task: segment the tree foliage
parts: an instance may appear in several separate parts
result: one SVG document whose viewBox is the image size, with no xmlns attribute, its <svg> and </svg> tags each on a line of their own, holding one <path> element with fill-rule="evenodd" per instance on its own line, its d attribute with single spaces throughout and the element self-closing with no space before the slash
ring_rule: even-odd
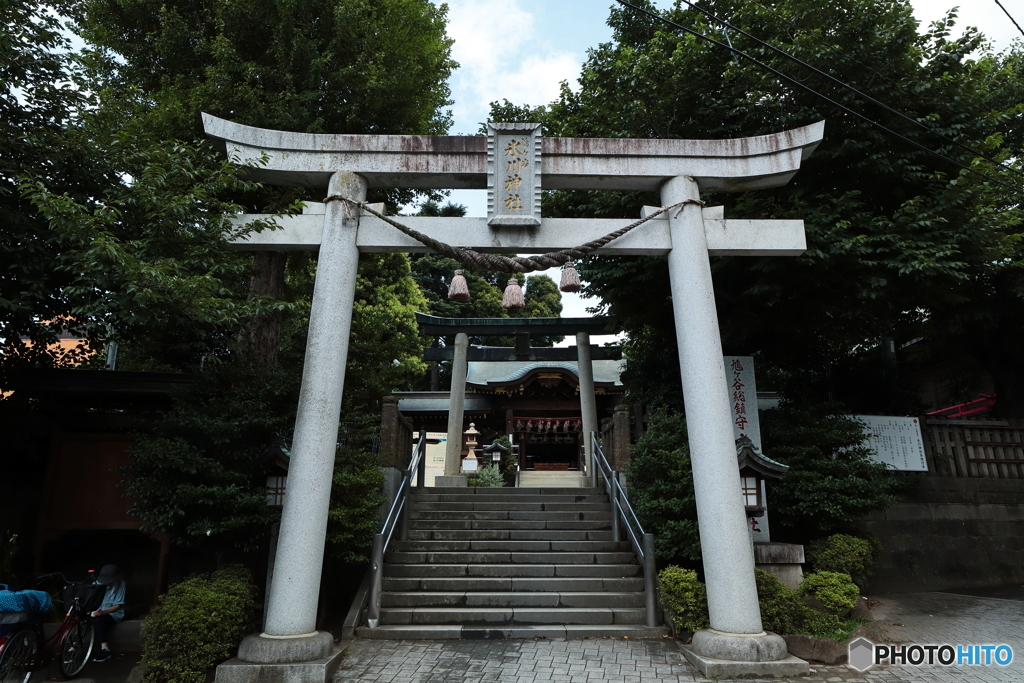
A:
<svg viewBox="0 0 1024 683">
<path fill-rule="evenodd" d="M 73 68 L 67 55 L 68 40 L 61 31 L 58 13 L 68 7 L 64 2 L 41 3 L 34 0 L 12 0 L 0 6 L 0 20 L 6 28 L 0 46 L 0 225 L 0 339 L 4 339 L 4 353 L 0 355 L 0 384 L 10 387 L 10 373 L 24 366 L 60 364 L 62 360 L 50 346 L 65 327 L 76 328 L 85 321 L 76 315 L 64 289 L 76 274 L 62 267 L 61 239 L 51 231 L 47 220 L 19 190 L 26 176 L 45 182 L 54 192 L 86 203 L 101 194 L 105 185 L 115 180 L 111 170 L 89 149 L 88 138 L 75 130 L 80 109 L 88 105 L 89 96 L 71 83 Z M 31 345 L 17 343 L 22 337 L 32 341 Z"/>
<path fill-rule="evenodd" d="M 229 200 L 230 195 L 253 190 L 255 184 L 239 179 L 237 169 L 225 160 L 215 160 L 213 150 L 184 143 L 164 142 L 140 150 L 119 135 L 105 151 L 110 168 L 133 180 L 110 185 L 100 197 L 77 200 L 68 193 L 60 194 L 41 180 L 22 186 L 22 194 L 31 200 L 57 244 L 56 270 L 66 278 L 61 293 L 81 331 L 93 339 L 118 342 L 132 349 L 139 367 L 185 368 L 193 366 L 204 353 L 224 352 L 238 326 L 261 311 L 263 306 L 280 304 L 246 299 L 245 294 L 251 259 L 227 249 L 228 241 L 267 227 L 267 221 L 235 227 L 227 218 L 241 208 Z"/>
<path fill-rule="evenodd" d="M 450 123 L 448 76 L 456 65 L 450 58 L 451 40 L 445 34 L 446 7 L 423 0 L 317 0 L 302 2 L 216 0 L 210 3 L 193 0 L 82 0 L 76 13 L 81 33 L 93 48 L 90 65 L 104 74 L 110 97 L 143 98 L 150 115 L 136 125 L 155 126 L 164 137 L 198 137 L 201 133 L 198 110 L 241 123 L 273 129 L 315 133 L 445 134 Z"/>
<path fill-rule="evenodd" d="M 629 495 L 641 523 L 646 531 L 655 534 L 657 558 L 662 562 L 686 564 L 700 561 L 700 543 L 693 480 L 685 421 L 679 413 L 660 408 L 653 412 L 649 426 L 636 445 L 632 447 L 628 467 Z"/>
<path fill-rule="evenodd" d="M 789 403 L 775 410 L 762 411 L 762 429 L 765 451 L 771 458 L 791 467 L 781 479 L 768 481 L 769 510 L 775 538 L 801 543 L 849 528 L 856 519 L 890 504 L 905 484 L 888 472 L 885 465 L 870 460 L 871 450 L 863 446 L 864 434 L 859 421 L 836 412 L 842 408 L 835 404 Z M 685 564 L 701 560 L 696 504 L 685 420 L 681 414 L 661 408 L 653 411 L 648 429 L 632 449 L 628 467 L 629 494 L 643 527 L 656 535 L 657 554 L 660 561 Z"/>
<path fill-rule="evenodd" d="M 4 94 L 3 165 L 0 209 L 18 229 L 3 246 L 8 266 L 0 277 L 3 336 L 8 341 L 24 336 L 49 342 L 63 326 L 84 330 L 95 344 L 120 341 L 122 369 L 186 371 L 199 380 L 141 433 L 135 461 L 128 469 L 129 487 L 147 529 L 170 532 L 176 542 L 213 551 L 249 551 L 259 546 L 277 513 L 266 506 L 266 453 L 288 440 L 292 428 L 316 259 L 305 254 L 273 260 L 285 279 L 259 291 L 249 277 L 267 281 L 248 254 L 226 249 L 227 240 L 267 226 L 262 222 L 239 229 L 227 217 L 242 211 L 272 214 L 297 210 L 296 200 L 318 198 L 295 188 L 267 188 L 247 181 L 202 135 L 200 110 L 250 125 L 307 132 L 432 134 L 446 132 L 451 40 L 445 35 L 445 8 L 423 0 L 215 3 L 86 0 L 46 6 L 74 18 L 74 28 L 87 43 L 81 54 L 65 56 L 57 19 L 42 5 L 23 0 L 3 7 L 13 40 L 0 44 Z M 403 254 L 362 257 L 360 261 L 343 419 L 361 427 L 379 417 L 380 397 L 423 373 L 422 344 L 411 312 L 426 307 Z M 379 473 L 368 448 L 361 455 L 341 454 L 336 470 L 332 538 L 344 558 L 360 556 L 366 524 L 375 524 Z M 252 326 L 271 324 L 283 331 L 268 335 L 272 353 L 251 354 Z M 407 200 L 413 193 L 398 188 L 387 199 Z M 46 347 L 21 344 L 21 357 Z M 4 353 L 4 364 L 20 354 Z"/>
<path fill-rule="evenodd" d="M 716 257 L 713 262 L 720 319 L 727 352 L 757 353 L 762 369 L 778 369 L 781 388 L 810 388 L 824 396 L 831 391 L 858 410 L 902 412 L 916 408 L 905 394 L 890 390 L 900 379 L 864 350 L 879 346 L 883 338 L 895 339 L 904 364 L 949 353 L 968 353 L 993 376 L 1004 412 L 1024 415 L 1024 366 L 1014 350 L 1024 324 L 1019 192 L 982 180 L 842 112 L 727 51 L 627 9 L 612 10 L 613 41 L 591 51 L 575 92 L 564 86 L 560 99 L 542 112 L 547 134 L 584 137 L 723 138 L 768 134 L 825 119 L 827 137 L 787 186 L 771 190 L 704 198 L 725 205 L 727 217 L 804 219 L 809 249 L 800 257 Z M 953 39 L 954 13 L 921 31 L 908 1 L 843 0 L 829 3 L 789 0 L 773 3 L 708 0 L 700 5 L 745 30 L 885 102 L 948 137 L 999 159 L 1020 158 L 1023 83 L 1020 48 L 994 55 L 974 28 Z M 622 320 L 632 338 L 631 373 L 639 381 L 654 385 L 677 374 L 675 354 L 656 351 L 673 330 L 664 259 L 588 258 L 580 271 L 606 311 Z M 731 44 L 916 141 L 1020 188 L 1020 176 L 975 160 L 958 147 L 868 104 L 734 31 Z M 569 216 L 635 216 L 642 204 L 660 204 L 656 196 L 623 193 L 559 192 L 547 197 L 546 212 Z M 671 20 L 724 41 L 722 27 L 696 12 L 678 7 L 664 12 Z M 651 394 L 674 393 L 673 387 L 653 387 Z M 515 115 L 506 104 L 494 109 Z"/>
<path fill-rule="evenodd" d="M 142 519 L 144 531 L 168 534 L 176 544 L 211 552 L 248 552 L 256 550 L 267 540 L 271 524 L 278 519 L 278 510 L 268 506 L 266 478 L 280 452 L 281 436 L 291 428 L 299 389 L 294 368 L 280 367 L 259 374 L 239 364 L 225 363 L 210 368 L 200 376 L 196 385 L 175 395 L 173 408 L 141 431 L 137 445 L 131 450 L 132 462 L 123 468 L 127 494 L 134 503 L 130 513 Z"/>
<path fill-rule="evenodd" d="M 780 479 L 767 482 L 771 522 L 785 528 L 788 536 L 795 542 L 803 542 L 850 528 L 855 520 L 895 502 L 895 494 L 909 484 L 888 471 L 886 465 L 871 460 L 872 450 L 864 445 L 865 437 L 861 422 L 846 415 L 843 406 L 834 403 L 785 402 L 776 410 L 763 411 L 761 424 L 765 451 L 771 458 L 789 466 L 789 471 Z"/>
</svg>

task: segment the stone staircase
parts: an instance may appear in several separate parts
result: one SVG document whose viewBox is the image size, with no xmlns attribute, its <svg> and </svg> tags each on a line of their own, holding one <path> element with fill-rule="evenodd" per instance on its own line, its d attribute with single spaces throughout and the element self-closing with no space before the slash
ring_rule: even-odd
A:
<svg viewBox="0 0 1024 683">
<path fill-rule="evenodd" d="M 512 638 L 660 637 L 668 632 L 664 627 L 647 628 L 642 568 L 628 543 L 612 541 L 610 502 L 603 490 L 586 488 L 431 488 L 411 495 L 408 541 L 393 540 L 385 558 L 380 624 L 377 628 L 360 627 L 355 634 L 363 638 L 404 639 Z"/>
<path fill-rule="evenodd" d="M 590 479 L 584 476 L 578 471 L 520 471 L 519 476 L 519 486 L 523 488 L 543 489 L 554 488 L 567 488 L 590 487 Z"/>
</svg>

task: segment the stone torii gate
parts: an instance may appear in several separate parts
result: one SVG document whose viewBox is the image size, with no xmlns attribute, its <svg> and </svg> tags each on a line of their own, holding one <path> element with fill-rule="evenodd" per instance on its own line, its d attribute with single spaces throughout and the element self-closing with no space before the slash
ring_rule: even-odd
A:
<svg viewBox="0 0 1024 683">
<path fill-rule="evenodd" d="M 403 224 L 450 245 L 470 245 L 480 252 L 546 253 L 585 243 L 626 225 L 630 220 L 544 218 L 539 214 L 541 189 L 658 191 L 664 206 L 684 203 L 598 250 L 607 255 L 668 255 L 673 305 L 712 628 L 695 634 L 692 648 L 699 657 L 748 663 L 750 673 L 769 673 L 764 667 L 787 657 L 783 639 L 763 632 L 753 573 L 754 561 L 741 497 L 730 408 L 725 393 L 705 390 L 727 384 L 708 255 L 798 255 L 806 249 L 802 220 L 725 220 L 721 207 L 703 209 L 700 192 L 740 192 L 781 186 L 789 181 L 823 137 L 824 122 L 771 135 L 727 140 L 542 138 L 538 124 L 489 124 L 489 136 L 317 135 L 258 129 L 203 115 L 206 134 L 222 142 L 230 159 L 249 166 L 252 179 L 268 183 L 325 190 L 327 201 L 307 206 L 303 215 L 278 220 L 282 229 L 254 234 L 235 247 L 248 250 L 319 250 L 319 256 L 293 449 L 264 633 L 246 638 L 238 654 L 243 661 L 269 663 L 313 660 L 331 655 L 331 635 L 314 631 L 331 483 L 359 252 L 425 252 L 429 249 L 378 218 L 350 208 L 341 198 L 364 202 L 368 188 L 488 189 L 488 218 L 402 217 Z"/>
</svg>

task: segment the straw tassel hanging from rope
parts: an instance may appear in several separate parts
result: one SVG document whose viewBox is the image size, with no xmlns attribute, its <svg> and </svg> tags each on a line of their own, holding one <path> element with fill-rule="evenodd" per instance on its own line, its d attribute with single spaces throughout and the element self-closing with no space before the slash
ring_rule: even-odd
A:
<svg viewBox="0 0 1024 683">
<path fill-rule="evenodd" d="M 458 268 L 455 272 L 449 288 L 448 298 L 454 301 L 465 302 L 470 300 L 470 294 L 467 281 L 464 275 L 464 271 Z"/>
<path fill-rule="evenodd" d="M 560 291 L 572 293 L 580 292 L 582 288 L 578 273 L 574 267 L 573 261 L 569 261 L 562 269 L 560 287 Z"/>
<path fill-rule="evenodd" d="M 514 277 L 508 280 L 502 299 L 502 307 L 506 309 L 521 309 L 525 307 L 525 302 L 523 292 L 517 279 Z"/>
</svg>

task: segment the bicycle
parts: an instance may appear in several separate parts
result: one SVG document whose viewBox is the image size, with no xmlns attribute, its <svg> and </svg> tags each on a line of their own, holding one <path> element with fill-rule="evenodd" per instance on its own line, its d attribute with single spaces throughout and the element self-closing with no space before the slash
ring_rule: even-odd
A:
<svg viewBox="0 0 1024 683">
<path fill-rule="evenodd" d="M 61 676 L 66 680 L 71 680 L 79 675 L 89 660 L 94 646 L 93 622 L 89 614 L 100 606 L 106 587 L 87 582 L 72 582 L 59 572 L 36 577 L 38 581 L 60 576 L 64 583 L 62 590 L 65 614 L 55 633 L 46 639 L 43 629 L 41 616 L 25 612 L 8 613 L 8 619 L 18 626 L 15 631 L 0 637 L 0 683 L 28 683 L 33 672 L 47 667 L 55 656 L 59 656 L 59 668 Z"/>
</svg>

